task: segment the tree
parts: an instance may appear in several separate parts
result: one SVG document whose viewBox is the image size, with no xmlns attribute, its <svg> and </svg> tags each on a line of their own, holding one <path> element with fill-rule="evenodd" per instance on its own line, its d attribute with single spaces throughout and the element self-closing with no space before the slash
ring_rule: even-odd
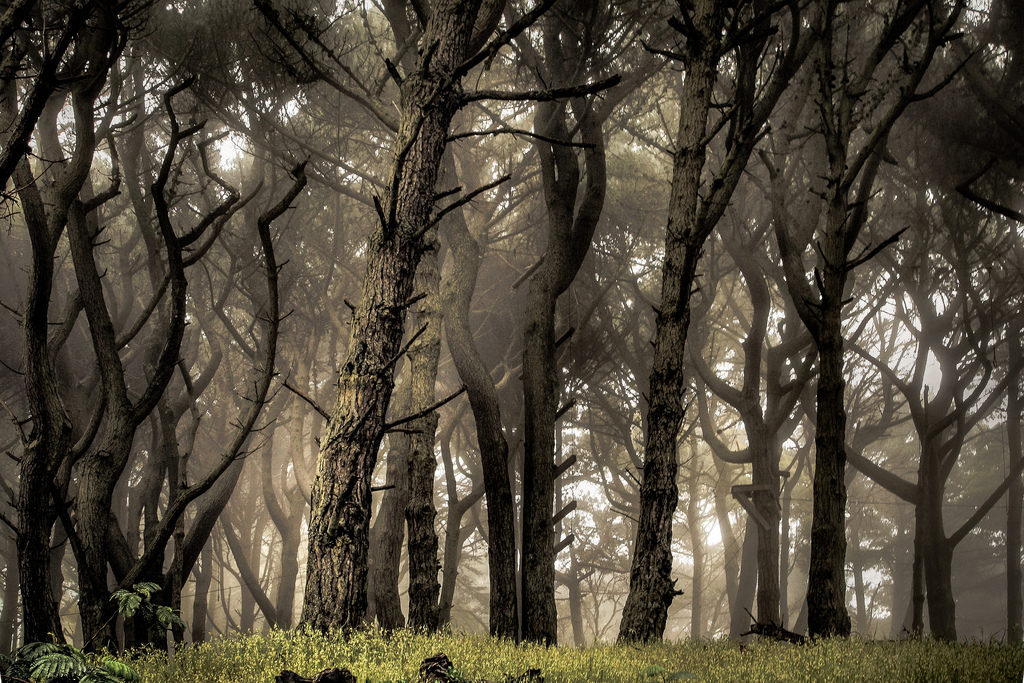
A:
<svg viewBox="0 0 1024 683">
<path fill-rule="evenodd" d="M 360 300 L 352 313 L 352 340 L 338 377 L 339 394 L 323 437 L 314 488 L 309 537 L 309 559 L 302 623 L 317 629 L 357 626 L 365 614 L 368 534 L 370 518 L 370 482 L 385 424 L 385 415 L 392 392 L 394 365 L 405 351 L 401 345 L 406 310 L 410 304 L 416 268 L 425 248 L 424 236 L 433 226 L 434 188 L 452 117 L 462 103 L 460 78 L 491 52 L 474 52 L 473 48 L 489 36 L 498 17 L 482 9 L 482 2 L 465 3 L 451 1 L 434 3 L 420 41 L 422 48 L 415 70 L 400 78 L 401 114 L 394 146 L 395 154 L 387 191 L 379 205 L 379 223 L 368 243 L 367 269 Z M 495 52 L 505 38 L 492 45 Z M 483 22 L 474 32 L 479 15 Z"/>
<path fill-rule="evenodd" d="M 774 71 L 766 83 L 759 82 L 758 64 L 772 32 L 785 33 L 771 23 L 778 18 L 760 3 L 743 3 L 729 11 L 718 2 L 696 2 L 692 7 L 679 3 L 684 18 L 673 23 L 686 41 L 684 53 L 662 52 L 686 65 L 686 75 L 679 93 L 679 126 L 674 144 L 672 184 L 662 272 L 661 300 L 658 304 L 640 496 L 641 509 L 630 577 L 630 590 L 619 631 L 619 641 L 645 641 L 662 637 L 671 600 L 678 594 L 671 576 L 672 519 L 678 498 L 676 442 L 684 410 L 683 394 L 686 335 L 690 320 L 690 296 L 697 280 L 697 265 L 705 243 L 721 217 L 766 122 L 777 101 L 808 54 L 812 39 L 801 33 L 802 16 L 794 4 L 788 34 L 776 45 Z M 722 58 L 736 50 L 736 74 L 732 99 L 733 111 L 727 119 L 712 124 L 713 96 Z M 727 130 L 723 159 L 703 198 L 700 193 L 710 141 L 724 126 Z"/>
</svg>

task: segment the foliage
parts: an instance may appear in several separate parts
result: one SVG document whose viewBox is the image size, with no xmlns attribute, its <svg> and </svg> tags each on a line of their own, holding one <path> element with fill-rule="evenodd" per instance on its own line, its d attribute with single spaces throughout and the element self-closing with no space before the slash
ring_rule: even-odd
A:
<svg viewBox="0 0 1024 683">
<path fill-rule="evenodd" d="M 141 582 L 133 585 L 131 589 L 121 589 L 114 592 L 111 596 L 111 600 L 117 603 L 118 612 L 129 618 L 139 614 L 145 624 L 156 633 L 164 633 L 174 627 L 185 629 L 186 624 L 169 606 L 154 604 L 151 599 L 152 595 L 161 589 L 158 584 L 150 582 Z"/>
<path fill-rule="evenodd" d="M 8 680 L 31 680 L 46 683 L 133 683 L 140 681 L 140 677 L 132 667 L 105 653 L 99 654 L 87 653 L 71 645 L 49 643 L 31 642 L 16 650 L 7 661 L 0 660 L 0 670 Z"/>
<path fill-rule="evenodd" d="M 470 635 L 429 635 L 407 631 L 387 633 L 378 630 L 351 633 L 347 639 L 337 635 L 275 630 L 268 633 L 221 639 L 179 650 L 172 662 L 161 652 L 138 653 L 132 660 L 144 683 L 219 683 L 236 682 L 266 683 L 285 667 L 308 676 L 331 666 L 348 667 L 360 682 L 416 682 L 419 662 L 440 650 L 449 656 L 462 682 L 515 680 L 530 669 L 540 669 L 546 683 L 594 681 L 644 683 L 683 680 L 763 681 L 786 680 L 847 681 L 922 681 L 1019 680 L 1024 669 L 1024 649 L 992 643 L 943 643 L 935 641 L 898 641 L 818 640 L 804 646 L 759 641 L 746 646 L 728 640 L 653 644 L 646 646 L 599 645 L 585 648 L 548 648 L 537 645 L 522 645 Z"/>
<path fill-rule="evenodd" d="M 46 683 L 135 683 L 141 679 L 133 667 L 106 653 L 87 653 L 71 645 L 40 642 L 30 642 L 18 649 L 9 657 L 0 654 L 0 672 L 9 679 L 20 680 L 36 680 Z M 175 626 L 184 628 L 185 624 L 170 607 L 152 603 L 151 596 L 160 590 L 160 585 L 150 582 L 135 583 L 130 589 L 119 589 L 110 596 L 117 606 L 118 613 L 129 619 L 138 613 L 149 627 L 159 632 L 165 632 Z"/>
</svg>

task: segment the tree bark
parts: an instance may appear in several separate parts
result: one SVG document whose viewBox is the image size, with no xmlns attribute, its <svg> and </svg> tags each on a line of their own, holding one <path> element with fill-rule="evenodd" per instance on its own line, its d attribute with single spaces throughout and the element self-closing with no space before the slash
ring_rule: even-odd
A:
<svg viewBox="0 0 1024 683">
<path fill-rule="evenodd" d="M 357 627 L 365 615 L 368 536 L 370 516 L 370 483 L 385 424 L 385 417 L 393 388 L 394 365 L 400 358 L 406 308 L 411 297 L 414 274 L 424 248 L 422 237 L 430 225 L 436 180 L 452 117 L 460 105 L 460 80 L 450 78 L 467 58 L 468 46 L 480 3 L 446 0 L 434 3 L 422 41 L 424 48 L 417 62 L 417 70 L 407 75 L 401 85 L 401 116 L 389 191 L 380 212 L 381 221 L 369 240 L 361 300 L 353 313 L 351 343 L 338 375 L 338 397 L 323 438 L 313 487 L 306 586 L 301 624 L 320 630 Z"/>
<path fill-rule="evenodd" d="M 754 605 L 758 579 L 758 552 L 759 544 L 755 521 L 748 516 L 745 522 L 740 554 L 740 563 L 735 598 L 730 604 L 730 638 L 738 638 L 743 633 L 749 630 L 750 620 L 748 612 Z"/>
<path fill-rule="evenodd" d="M 409 498 L 409 435 L 396 432 L 389 436 L 385 485 L 392 487 L 383 491 L 377 517 L 370 532 L 367 621 L 377 620 L 381 628 L 388 629 L 402 628 L 405 624 L 405 617 L 402 611 L 399 590 L 399 578 L 402 550 L 406 534 L 405 513 Z M 409 412 L 410 386 L 400 387 L 395 406 L 400 413 Z"/>
<path fill-rule="evenodd" d="M 435 410 L 409 423 L 409 498 L 405 512 L 408 536 L 409 576 L 409 625 L 413 629 L 437 630 L 440 587 L 439 579 L 438 540 L 434 524 L 436 515 L 433 496 L 436 461 L 434 447 L 438 416 Z M 416 305 L 413 328 L 425 330 L 408 350 L 411 390 L 411 409 L 413 413 L 425 410 L 435 402 L 434 394 L 440 349 L 441 317 L 439 302 L 440 271 L 438 261 L 439 244 L 434 229 L 428 234 L 426 248 L 415 277 L 417 295 L 425 295 Z"/>
<path fill-rule="evenodd" d="M 723 9 L 719 3 L 705 0 L 694 3 L 692 22 L 699 34 L 680 92 L 680 116 L 676 138 L 660 301 L 657 310 L 644 457 L 640 491 L 640 513 L 633 550 L 629 591 L 622 615 L 618 638 L 619 642 L 645 642 L 663 637 L 669 607 L 678 591 L 672 574 L 672 523 L 678 497 L 676 441 L 684 413 L 685 374 L 683 369 L 690 316 L 690 295 L 696 279 L 696 267 L 711 226 L 698 223 L 699 190 L 706 151 L 705 133 L 720 55 L 720 33 Z"/>
<path fill-rule="evenodd" d="M 703 629 L 703 619 L 702 608 L 705 554 L 703 532 L 698 504 L 701 497 L 699 487 L 699 471 L 695 462 L 691 468 L 688 479 L 687 518 L 693 562 L 691 589 L 691 606 L 690 639 L 698 640 L 702 637 Z"/>
<path fill-rule="evenodd" d="M 207 542 L 201 551 L 198 566 L 194 571 L 195 580 L 193 586 L 194 591 L 192 611 L 191 630 L 192 642 L 196 644 L 203 642 L 206 637 L 206 630 L 208 617 L 209 593 L 213 575 L 212 563 L 213 559 L 212 547 Z"/>
</svg>

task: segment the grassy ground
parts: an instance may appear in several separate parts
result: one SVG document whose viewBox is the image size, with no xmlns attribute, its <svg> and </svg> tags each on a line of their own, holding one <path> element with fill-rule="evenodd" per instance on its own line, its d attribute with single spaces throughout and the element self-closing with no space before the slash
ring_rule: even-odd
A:
<svg viewBox="0 0 1024 683">
<path fill-rule="evenodd" d="M 1024 681 L 1024 648 L 980 643 L 943 644 L 931 641 L 878 642 L 826 640 L 803 646 L 763 642 L 742 647 L 730 641 L 688 642 L 637 647 L 604 645 L 580 649 L 521 646 L 468 635 L 423 635 L 401 631 L 388 636 L 373 631 L 351 635 L 348 639 L 277 630 L 269 634 L 227 638 L 180 650 L 172 663 L 161 653 L 139 653 L 132 662 L 146 683 L 270 683 L 284 667 L 309 677 L 330 666 L 348 667 L 360 682 L 416 682 L 420 660 L 441 651 L 449 656 L 461 681 L 502 681 L 506 675 L 518 676 L 533 668 L 541 669 L 545 683 L 596 681 L 618 682 L 705 681 L 990 681 Z"/>
</svg>

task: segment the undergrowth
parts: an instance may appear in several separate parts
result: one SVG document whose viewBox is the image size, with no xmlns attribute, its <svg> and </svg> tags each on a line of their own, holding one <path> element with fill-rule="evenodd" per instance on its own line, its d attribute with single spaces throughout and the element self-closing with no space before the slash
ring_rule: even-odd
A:
<svg viewBox="0 0 1024 683">
<path fill-rule="evenodd" d="M 927 681 L 932 682 L 1021 681 L 1024 670 L 1024 649 L 993 643 L 942 643 L 930 640 L 893 642 L 887 641 L 823 640 L 801 646 L 772 642 L 757 642 L 744 646 L 725 640 L 639 646 L 601 645 L 584 648 L 520 645 L 473 635 L 427 634 L 400 631 L 389 634 L 373 630 L 351 634 L 348 638 L 303 632 L 275 630 L 269 633 L 230 637 L 180 649 L 171 662 L 164 653 L 150 652 L 136 653 L 130 661 L 145 683 L 271 683 L 284 668 L 309 676 L 332 666 L 349 668 L 360 683 L 416 682 L 420 662 L 426 657 L 442 651 L 452 660 L 456 678 L 461 681 L 501 681 L 539 668 L 546 683 L 599 681 L 611 683 L 679 681 Z"/>
</svg>

